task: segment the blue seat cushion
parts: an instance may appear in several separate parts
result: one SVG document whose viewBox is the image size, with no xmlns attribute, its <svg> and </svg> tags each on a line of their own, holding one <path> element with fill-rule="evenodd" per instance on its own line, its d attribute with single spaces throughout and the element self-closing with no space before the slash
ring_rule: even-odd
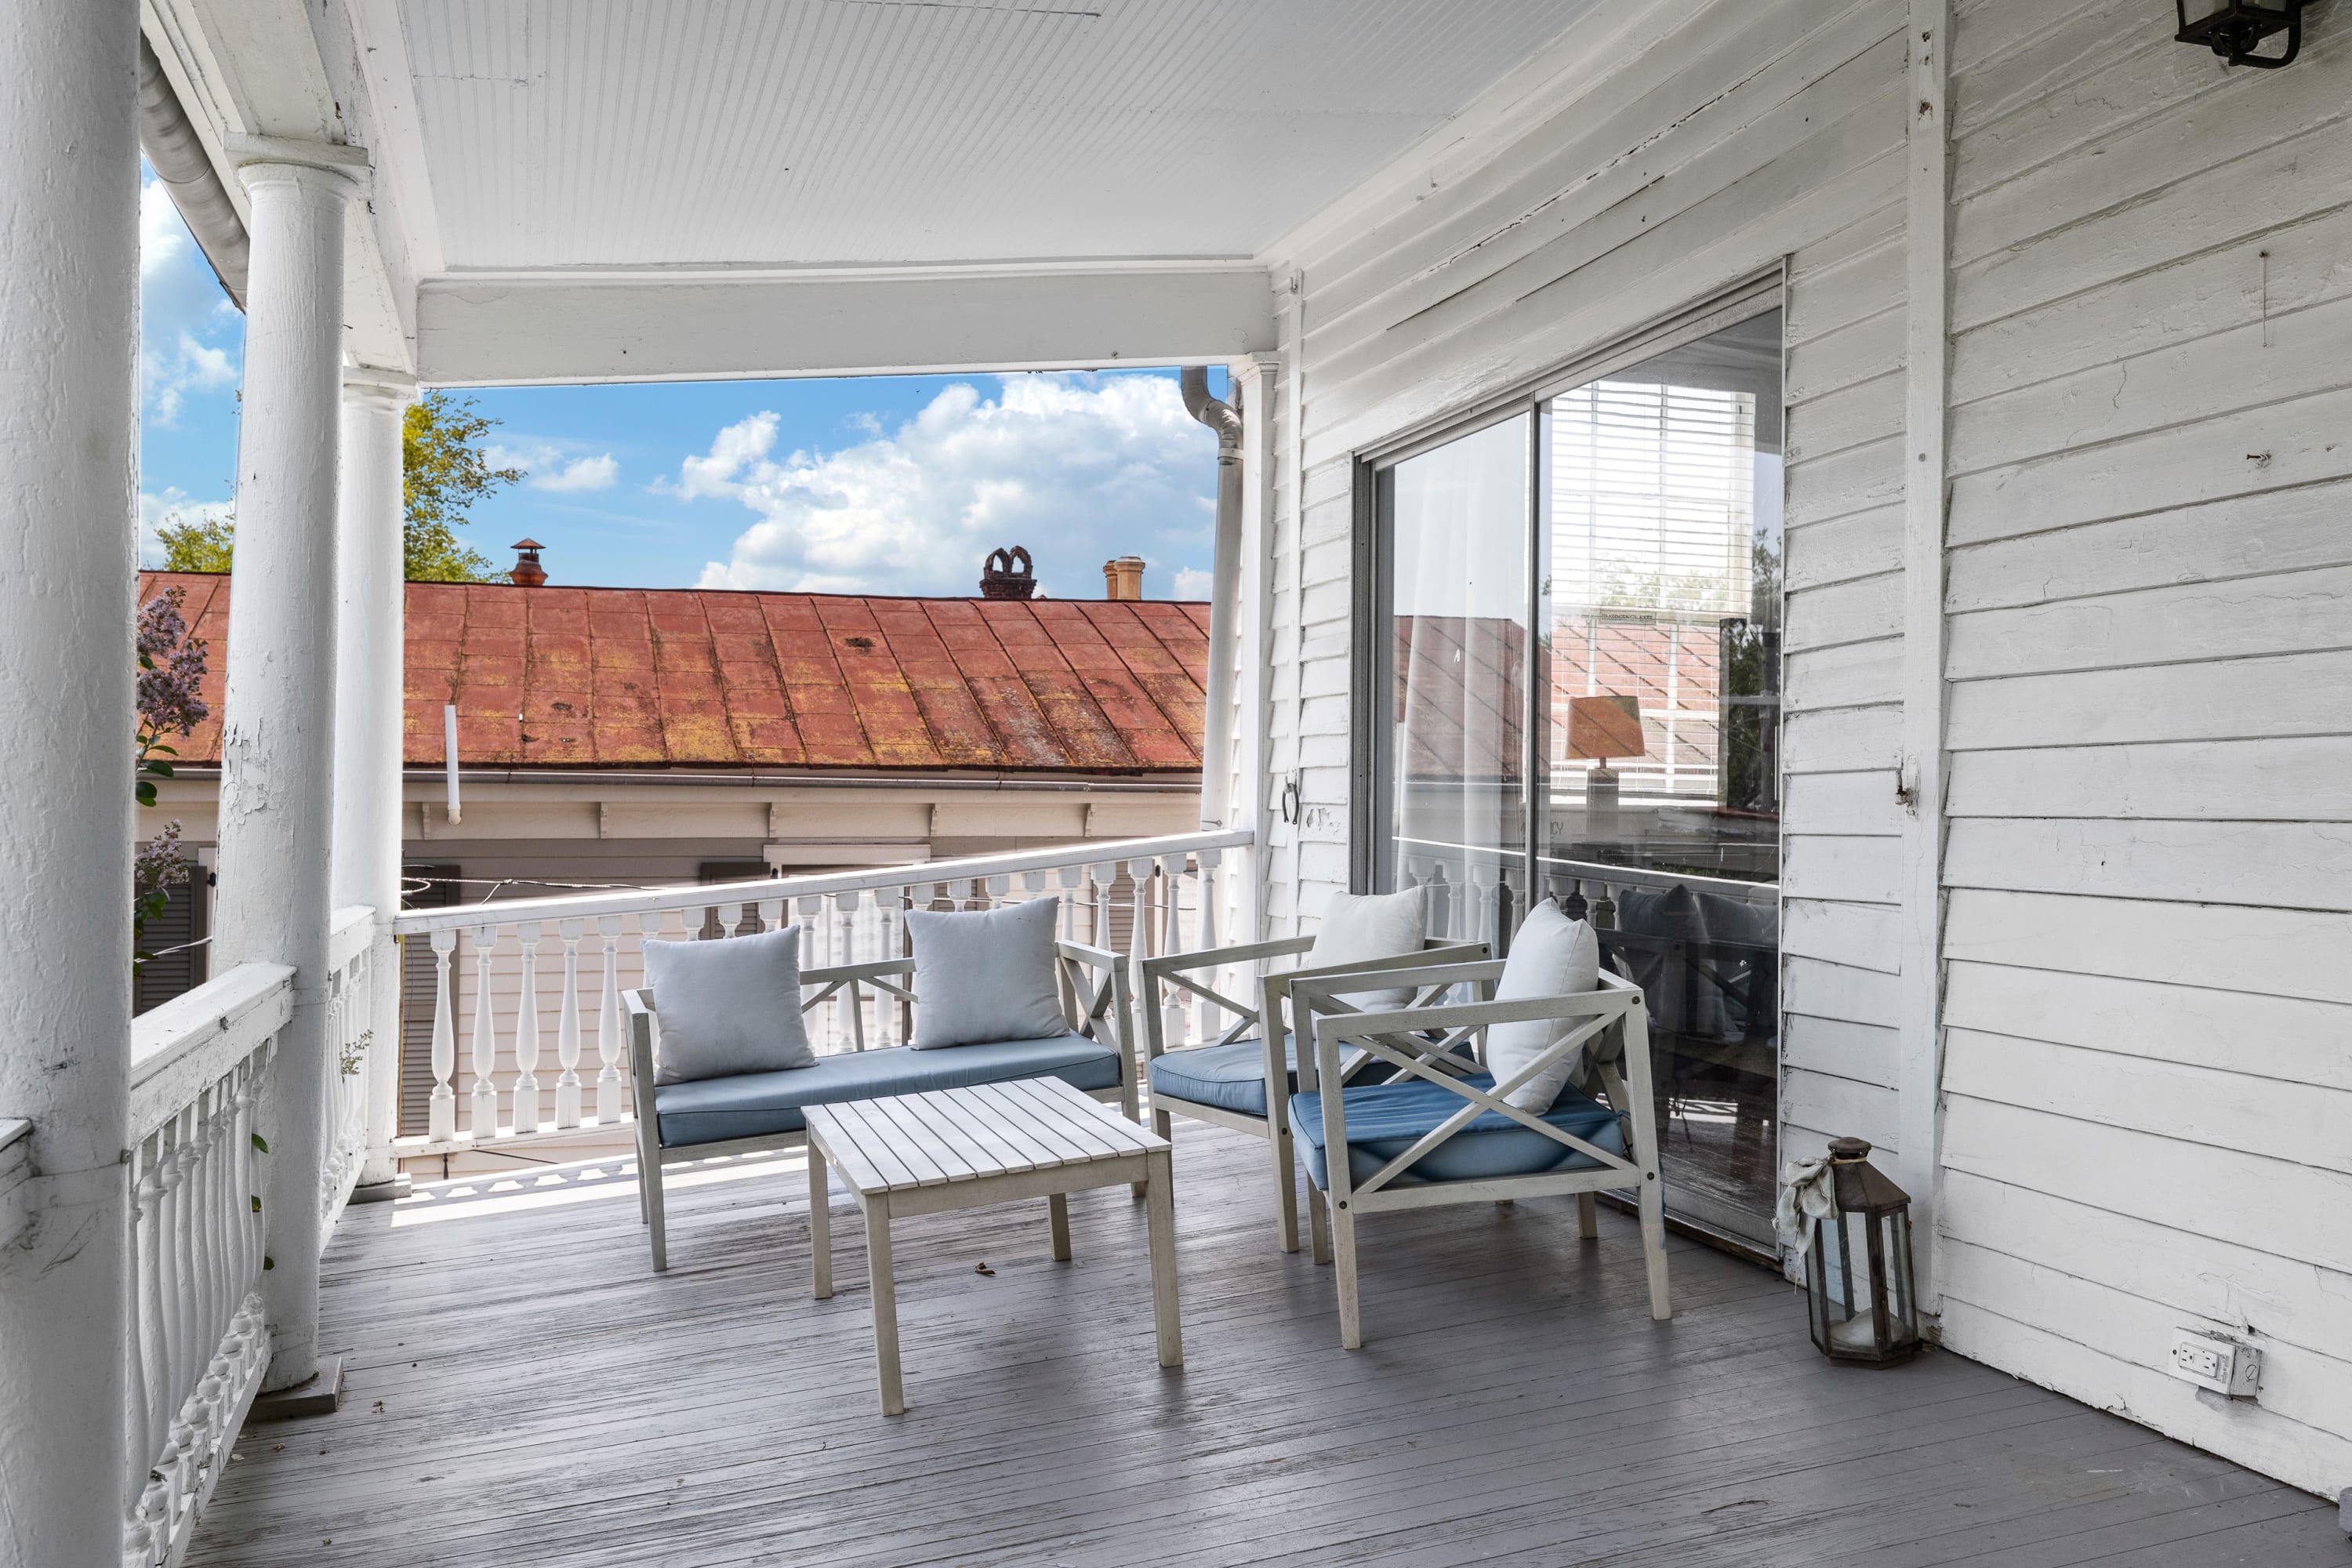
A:
<svg viewBox="0 0 2352 1568">
<path fill-rule="evenodd" d="M 1394 1184 L 1474 1180 L 1594 1168 L 1599 1163 L 1490 1110 L 1481 1114 L 1402 1173 Z M 1438 1084 L 1416 1079 L 1402 1083 L 1352 1086 L 1342 1091 L 1352 1183 L 1364 1181 L 1469 1102 Z M 1616 1111 L 1570 1089 L 1540 1119 L 1612 1154 L 1622 1154 L 1627 1147 L 1624 1125 Z M 1291 1097 L 1291 1119 L 1295 1137 L 1304 1150 L 1311 1181 L 1328 1190 L 1320 1092 L 1305 1092 Z M 1491 1091 L 1492 1078 L 1478 1074 L 1463 1081 Z"/>
<path fill-rule="evenodd" d="M 814 1067 L 740 1075 L 658 1086 L 655 1097 L 661 1143 L 671 1149 L 803 1129 L 803 1107 L 1050 1076 L 1087 1091 L 1115 1088 L 1120 1080 L 1116 1049 L 1074 1033 L 1052 1037 L 929 1048 L 897 1047 L 822 1056 Z"/>
<path fill-rule="evenodd" d="M 1227 1044 L 1171 1051 L 1150 1060 L 1149 1079 L 1154 1097 L 1167 1096 L 1262 1119 L 1268 1114 L 1263 1042 L 1254 1037 Z M 1286 1038 L 1286 1063 L 1291 1069 L 1286 1093 L 1296 1087 L 1295 1043 Z"/>
</svg>

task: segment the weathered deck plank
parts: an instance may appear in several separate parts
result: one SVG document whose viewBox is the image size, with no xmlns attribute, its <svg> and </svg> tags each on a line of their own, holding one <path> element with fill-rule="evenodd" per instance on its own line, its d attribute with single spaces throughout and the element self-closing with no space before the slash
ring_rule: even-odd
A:
<svg viewBox="0 0 2352 1568">
<path fill-rule="evenodd" d="M 328 1255 L 323 1316 L 328 1345 L 346 1352 L 348 1402 L 336 1416 L 249 1431 L 190 1555 L 192 1564 L 719 1565 L 1108 1564 L 1636 1563 L 1647 1565 L 2228 1564 L 2352 1563 L 2331 1509 L 2304 1494 L 1946 1353 L 1882 1374 L 1828 1366 L 1805 1344 L 1801 1301 L 1772 1275 L 1676 1242 L 1675 1321 L 1651 1324 L 1632 1223 L 1606 1215 L 1599 1243 L 1579 1243 L 1570 1202 L 1380 1216 L 1364 1278 L 1367 1349 L 1339 1350 L 1329 1271 L 1271 1248 L 1258 1144 L 1188 1122 L 1178 1131 L 1178 1215 L 1188 1366 L 1155 1366 L 1142 1209 L 1118 1189 L 1073 1197 L 1074 1263 L 1052 1263 L 1044 1203 L 919 1218 L 896 1226 L 908 1415 L 876 1415 L 863 1271 L 842 1268 L 832 1301 L 809 1300 L 805 1183 L 796 1156 L 673 1187 L 671 1272 L 649 1272 L 628 1180 L 562 1175 L 509 1192 L 439 1193 L 348 1215 Z M 836 1206 L 836 1231 L 858 1229 L 855 1208 Z"/>
</svg>

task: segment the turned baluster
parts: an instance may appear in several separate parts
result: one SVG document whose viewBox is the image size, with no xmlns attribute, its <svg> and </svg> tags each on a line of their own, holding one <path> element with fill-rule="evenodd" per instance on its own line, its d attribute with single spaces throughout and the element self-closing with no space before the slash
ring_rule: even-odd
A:
<svg viewBox="0 0 2352 1568">
<path fill-rule="evenodd" d="M 603 969 L 597 1033 L 600 1067 L 596 1085 L 595 1117 L 599 1126 L 611 1126 L 624 1117 L 625 1102 L 620 1068 L 624 1050 L 617 972 L 622 916 L 597 916 L 597 928 L 603 953 Z"/>
<path fill-rule="evenodd" d="M 1117 863 L 1095 865 L 1088 869 L 1095 891 L 1095 898 L 1091 945 L 1105 951 L 1113 951 L 1111 913 L 1112 886 L 1118 874 Z"/>
<path fill-rule="evenodd" d="M 558 1129 L 577 1128 L 583 1119 L 583 1089 L 577 1069 L 583 1050 L 579 999 L 579 943 L 584 932 L 584 921 L 577 918 L 559 921 L 559 935 L 562 944 L 563 978 L 559 1019 L 558 1060 L 560 1070 L 555 1097 L 555 1124 Z"/>
<path fill-rule="evenodd" d="M 1076 942 L 1076 916 L 1079 900 L 1076 895 L 1085 868 L 1073 862 L 1054 868 L 1053 876 L 1060 900 L 1059 916 L 1062 940 Z"/>
<path fill-rule="evenodd" d="M 427 1137 L 433 1142 L 445 1142 L 456 1140 L 456 1099 L 452 1084 L 457 1060 L 451 961 L 457 936 L 454 929 L 434 931 L 429 938 L 435 963 L 435 985 L 430 1061 L 434 1082 L 428 1106 Z"/>
<path fill-rule="evenodd" d="M 1149 858 L 1129 861 L 1127 865 L 1132 889 L 1128 953 L 1130 991 L 1135 997 L 1144 996 L 1142 963 L 1150 954 L 1151 924 L 1150 899 L 1150 885 L 1155 870 L 1155 862 Z"/>
<path fill-rule="evenodd" d="M 497 928 L 484 925 L 472 930 L 477 968 L 471 1053 L 474 1074 L 469 1134 L 477 1142 L 498 1137 L 498 1093 L 494 1080 L 497 1045 L 491 986 L 492 954 L 497 940 Z"/>
<path fill-rule="evenodd" d="M 1180 920 L 1181 890 L 1180 881 L 1187 858 L 1178 855 L 1159 858 L 1158 868 L 1162 898 L 1159 950 L 1163 956 L 1181 952 Z M 1191 1040 L 1186 1022 L 1190 994 L 1172 986 L 1168 989 L 1163 1007 L 1163 1037 L 1171 1044 Z M 1138 989 L 1143 1005 L 1150 1005 L 1149 994 Z"/>
<path fill-rule="evenodd" d="M 541 921 L 518 923 L 517 932 L 522 956 L 514 1040 L 517 1073 L 512 1100 L 512 1124 L 515 1134 L 539 1131 L 542 1124 L 541 1089 L 536 1074 L 540 1052 L 540 1025 L 536 983 L 537 956 L 543 928 Z"/>
</svg>

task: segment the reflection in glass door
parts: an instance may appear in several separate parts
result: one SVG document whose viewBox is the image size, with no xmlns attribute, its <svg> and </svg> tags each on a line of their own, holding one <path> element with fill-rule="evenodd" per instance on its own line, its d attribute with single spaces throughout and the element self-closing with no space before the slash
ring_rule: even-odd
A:
<svg viewBox="0 0 2352 1568">
<path fill-rule="evenodd" d="M 1522 414 L 1397 465 L 1380 475 L 1381 510 L 1389 521 L 1391 608 L 1388 658 L 1395 693 L 1386 770 L 1391 821 L 1387 887 L 1430 886 L 1432 934 L 1490 940 L 1512 929 L 1525 903 L 1528 804 L 1524 752 L 1529 603 L 1528 534 L 1531 416 Z"/>
<path fill-rule="evenodd" d="M 1482 921 L 1444 928 L 1472 937 L 1507 932 L 1529 900 L 1549 897 L 1601 930 L 1605 955 L 1643 986 L 1651 1012 L 1657 1105 L 1671 1211 L 1709 1228 L 1769 1247 L 1778 1128 L 1778 944 L 1781 487 L 1780 315 L 1759 315 L 1602 377 L 1547 390 L 1496 422 L 1380 471 L 1375 499 L 1395 699 L 1375 786 L 1390 820 L 1379 886 L 1444 880 Z"/>
</svg>

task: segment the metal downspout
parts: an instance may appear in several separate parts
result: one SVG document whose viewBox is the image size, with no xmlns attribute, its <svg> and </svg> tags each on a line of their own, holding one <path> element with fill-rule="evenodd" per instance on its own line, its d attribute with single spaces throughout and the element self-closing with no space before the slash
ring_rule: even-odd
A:
<svg viewBox="0 0 2352 1568">
<path fill-rule="evenodd" d="M 1180 385 L 1185 406 L 1192 417 L 1214 430 L 1218 437 L 1218 491 L 1213 564 L 1208 671 L 1204 716 L 1201 819 L 1204 828 L 1224 828 L 1232 793 L 1233 710 L 1235 671 L 1243 494 L 1241 448 L 1244 424 L 1236 406 L 1210 397 L 1205 367 L 1187 366 L 1181 370 Z"/>
</svg>

